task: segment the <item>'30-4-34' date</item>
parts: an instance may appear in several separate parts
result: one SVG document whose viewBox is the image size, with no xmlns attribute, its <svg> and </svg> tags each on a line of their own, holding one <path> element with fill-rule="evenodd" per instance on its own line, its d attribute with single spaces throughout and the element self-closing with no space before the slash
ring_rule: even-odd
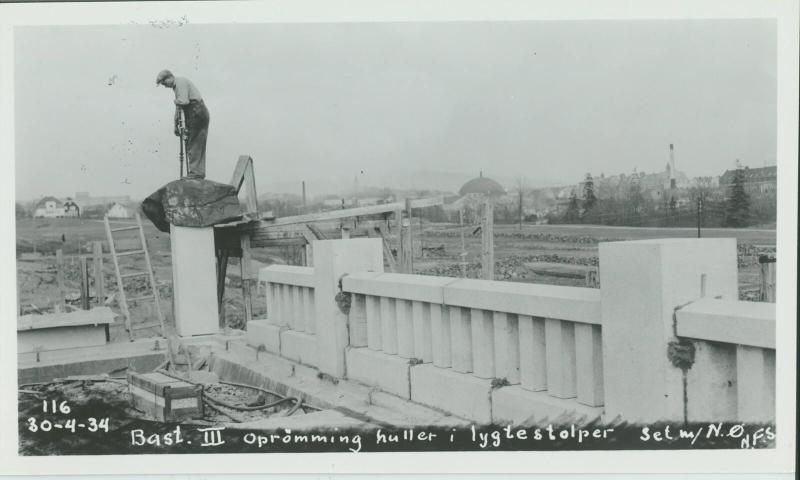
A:
<svg viewBox="0 0 800 480">
<path fill-rule="evenodd" d="M 95 432 L 102 431 L 108 434 L 109 428 L 109 418 L 107 417 L 98 419 L 93 417 L 90 417 L 80 422 L 76 419 L 72 418 L 67 419 L 62 422 L 53 422 L 47 419 L 39 420 L 34 417 L 28 417 L 27 422 L 29 431 L 34 433 L 39 432 L 49 432 L 55 430 L 61 430 L 73 433 L 79 430 L 85 430 L 89 432 Z"/>
</svg>

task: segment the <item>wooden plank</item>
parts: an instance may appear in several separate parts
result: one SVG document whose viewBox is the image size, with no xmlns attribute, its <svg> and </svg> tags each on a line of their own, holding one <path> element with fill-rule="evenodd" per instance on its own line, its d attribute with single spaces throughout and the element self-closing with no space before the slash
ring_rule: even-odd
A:
<svg viewBox="0 0 800 480">
<path fill-rule="evenodd" d="M 381 338 L 382 352 L 389 354 L 397 354 L 398 345 L 397 332 L 396 311 L 394 303 L 394 299 L 386 297 L 380 297 Z"/>
<path fill-rule="evenodd" d="M 219 249 L 217 255 L 217 292 L 219 316 L 219 325 L 222 330 L 226 327 L 224 295 L 225 293 L 225 283 L 229 258 L 229 254 L 227 249 Z"/>
<path fill-rule="evenodd" d="M 109 324 L 114 323 L 114 312 L 108 307 L 99 307 L 86 311 L 75 311 L 67 313 L 47 313 L 39 315 L 35 315 L 31 314 L 22 316 L 17 319 L 17 331 L 37 329 L 66 327 L 90 325 Z"/>
<path fill-rule="evenodd" d="M 160 297 L 154 274 L 154 272 L 147 247 L 146 240 L 139 213 L 137 212 L 135 216 L 139 232 L 139 236 L 142 248 L 144 251 L 145 261 L 155 306 L 156 314 L 161 326 L 161 333 L 163 336 L 165 332 L 164 317 L 161 307 Z"/>
<path fill-rule="evenodd" d="M 438 304 L 430 304 L 429 314 L 430 316 L 431 334 L 432 361 L 435 366 L 443 368 L 449 368 L 451 364 L 451 339 L 450 316 L 448 307 Z"/>
<path fill-rule="evenodd" d="M 96 300 L 95 303 L 100 306 L 104 305 L 105 295 L 104 270 L 103 263 L 102 241 L 95 241 L 93 244 L 93 260 L 94 276 L 93 274 L 94 282 L 95 296 Z"/>
<path fill-rule="evenodd" d="M 428 363 L 432 361 L 432 337 L 430 312 L 431 308 L 440 308 L 439 304 L 433 305 L 419 301 L 412 301 L 412 313 L 414 336 L 414 357 Z"/>
<path fill-rule="evenodd" d="M 116 279 L 117 283 L 118 303 L 123 314 L 126 327 L 127 332 L 128 331 L 130 340 L 133 340 L 133 332 L 131 328 L 131 319 L 123 283 L 122 280 L 115 245 L 111 231 L 108 216 L 104 215 L 104 223 L 110 251 L 114 266 Z"/>
<path fill-rule="evenodd" d="M 406 206 L 404 202 L 394 202 L 385 204 L 344 209 L 301 215 L 277 218 L 271 221 L 263 220 L 254 225 L 243 226 L 242 228 L 260 230 L 285 225 L 305 223 L 309 223 L 319 221 L 378 214 L 392 212 L 398 210 L 402 210 Z M 410 201 L 411 208 L 422 208 L 444 204 L 443 197 L 434 197 L 423 199 L 414 199 Z"/>
<path fill-rule="evenodd" d="M 472 344 L 472 356 L 473 374 L 480 378 L 495 378 L 495 372 L 494 338 L 493 317 L 492 312 L 478 309 L 470 309 Z"/>
<path fill-rule="evenodd" d="M 246 197 L 245 201 L 247 209 L 246 210 L 247 214 L 253 215 L 257 218 L 259 214 L 258 209 L 257 193 L 254 172 L 253 159 L 247 156 L 248 162 L 248 166 L 245 171 L 244 183 L 246 187 Z M 239 158 L 245 157 L 243 156 Z"/>
<path fill-rule="evenodd" d="M 462 373 L 471 373 L 473 368 L 472 361 L 472 335 L 470 325 L 470 310 L 458 307 L 450 307 L 449 311 L 450 315 L 451 341 L 451 367 L 454 371 Z"/>
<path fill-rule="evenodd" d="M 81 256 L 79 259 L 79 267 L 81 279 L 80 282 L 80 290 L 81 308 L 84 310 L 89 310 L 89 276 L 87 260 L 85 256 Z"/>
<path fill-rule="evenodd" d="M 776 299 L 776 262 L 766 262 L 760 264 L 760 290 L 759 292 L 760 300 L 764 302 L 775 303 Z"/>
<path fill-rule="evenodd" d="M 411 301 L 400 299 L 395 299 L 395 303 L 397 330 L 397 337 L 398 349 L 397 354 L 404 358 L 410 358 L 414 356 L 414 341 L 413 322 L 411 308 Z"/>
<path fill-rule="evenodd" d="M 244 179 L 245 172 L 249 164 L 252 160 L 247 156 L 243 155 L 239 157 L 236 165 L 229 184 L 236 188 L 237 194 L 240 190 Z"/>
<path fill-rule="evenodd" d="M 548 394 L 558 398 L 571 398 L 576 396 L 575 331 L 573 322 L 547 318 L 545 322 L 545 331 L 546 363 Z"/>
<path fill-rule="evenodd" d="M 381 313 L 380 302 L 380 297 L 369 295 L 367 295 L 365 308 L 366 312 L 367 330 L 367 347 L 373 350 L 379 351 L 382 350 L 382 333 L 380 311 Z"/>
<path fill-rule="evenodd" d="M 382 239 L 384 257 L 387 263 L 390 272 L 397 272 L 398 270 L 397 263 L 395 258 L 388 243 L 386 234 L 383 227 L 383 222 L 374 228 L 380 235 Z"/>
<path fill-rule="evenodd" d="M 494 224 L 493 217 L 493 204 L 491 198 L 487 195 L 484 205 L 482 223 L 482 253 L 481 257 L 482 265 L 482 278 L 486 280 L 493 280 L 495 264 L 494 257 L 494 239 L 493 228 Z"/>
<path fill-rule="evenodd" d="M 598 325 L 575 323 L 575 333 L 576 369 L 577 399 L 580 403 L 591 406 L 602 406 L 604 402 L 601 327 Z"/>
<path fill-rule="evenodd" d="M 56 260 L 58 293 L 58 297 L 55 303 L 57 313 L 66 311 L 64 274 L 64 267 L 63 252 L 61 248 L 56 251 Z"/>
<path fill-rule="evenodd" d="M 312 242 L 320 238 L 316 234 L 307 224 L 302 226 L 301 234 L 305 239 L 307 243 L 305 247 L 305 266 L 313 266 L 313 251 Z"/>
<path fill-rule="evenodd" d="M 547 389 L 546 364 L 545 325 L 544 319 L 525 315 L 518 315 L 520 363 L 520 381 L 522 388 L 534 391 L 542 391 Z"/>
<path fill-rule="evenodd" d="M 255 276 L 251 268 L 252 257 L 250 235 L 243 232 L 240 238 L 242 253 L 240 261 L 243 300 L 245 316 L 245 323 L 253 320 L 253 308 L 251 290 L 252 281 Z"/>
<path fill-rule="evenodd" d="M 493 312 L 495 368 L 495 376 L 498 378 L 505 378 L 509 383 L 514 384 L 520 383 L 519 361 L 520 349 L 518 323 L 516 315 L 499 312 Z"/>
<path fill-rule="evenodd" d="M 254 248 L 279 247 L 294 246 L 305 246 L 309 244 L 302 236 L 286 238 L 272 239 L 266 238 L 257 234 L 253 234 L 251 240 L 251 247 Z"/>
</svg>

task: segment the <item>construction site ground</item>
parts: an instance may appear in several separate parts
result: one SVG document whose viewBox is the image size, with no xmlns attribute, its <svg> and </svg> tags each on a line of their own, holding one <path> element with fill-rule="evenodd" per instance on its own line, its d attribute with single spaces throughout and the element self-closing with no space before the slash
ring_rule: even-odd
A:
<svg viewBox="0 0 800 480">
<path fill-rule="evenodd" d="M 496 280 L 579 286 L 586 286 L 585 272 L 597 267 L 599 242 L 672 237 L 696 237 L 696 230 L 689 228 L 644 228 L 571 225 L 495 225 L 495 274 Z M 80 288 L 79 255 L 91 256 L 91 242 L 104 242 L 104 269 L 105 297 L 101 302 L 119 313 L 116 295 L 116 282 L 102 219 L 17 219 L 18 300 L 21 313 L 50 313 L 59 295 L 55 251 L 63 250 L 65 287 L 68 309 L 77 309 L 80 305 Z M 476 278 L 480 275 L 480 235 L 475 224 L 463 226 L 464 247 L 462 252 L 462 228 L 456 224 L 434 223 L 415 221 L 413 225 L 414 273 L 458 277 L 465 271 L 467 277 Z M 760 280 L 758 254 L 775 251 L 775 229 L 702 229 L 703 237 L 736 237 L 738 242 L 740 299 L 755 300 Z M 158 231 L 146 219 L 143 223 L 169 333 L 172 323 L 172 278 L 169 234 Z M 225 304 L 225 318 L 228 326 L 240 329 L 245 325 L 239 259 L 231 258 L 227 270 Z M 255 270 L 264 265 L 297 262 L 300 247 L 254 248 Z M 152 302 L 130 306 L 134 324 L 156 320 Z M 119 233 L 118 250 L 139 248 L 138 232 L 134 230 Z M 126 280 L 126 292 L 131 296 L 146 293 L 146 277 Z M 123 260 L 122 272 L 144 270 L 144 257 L 131 256 Z M 266 307 L 262 291 L 255 289 L 253 303 L 255 318 L 264 315 Z M 122 321 L 120 317 L 111 331 L 111 341 L 128 340 Z M 112 227 L 135 225 L 135 220 L 112 220 Z M 387 241 L 393 249 L 397 243 L 395 230 L 389 230 Z M 156 332 L 143 331 L 138 334 L 145 337 Z M 92 283 L 89 295 L 96 296 Z M 92 305 L 99 303 L 92 297 Z"/>
</svg>

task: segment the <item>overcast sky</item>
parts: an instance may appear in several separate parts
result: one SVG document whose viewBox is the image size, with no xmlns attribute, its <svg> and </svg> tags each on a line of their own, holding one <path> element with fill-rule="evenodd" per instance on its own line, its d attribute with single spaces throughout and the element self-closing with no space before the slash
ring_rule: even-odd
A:
<svg viewBox="0 0 800 480">
<path fill-rule="evenodd" d="M 577 182 L 589 171 L 594 174 L 661 170 L 668 159 L 668 144 L 675 143 L 677 168 L 690 176 L 720 174 L 738 159 L 750 166 L 774 165 L 776 154 L 776 32 L 773 20 L 638 20 L 462 23 L 395 23 L 222 25 L 25 27 L 15 33 L 16 198 L 26 200 L 43 195 L 69 196 L 80 190 L 97 195 L 127 194 L 140 199 L 178 176 L 177 139 L 172 135 L 173 91 L 154 85 L 157 72 L 165 67 L 192 80 L 202 93 L 211 114 L 208 148 L 208 179 L 228 182 L 239 153 L 254 157 L 259 191 L 300 191 L 300 180 L 307 180 L 310 194 L 342 193 L 358 175 L 360 185 L 457 189 L 460 182 L 483 171 L 509 186 L 517 176 L 535 185 Z"/>
</svg>

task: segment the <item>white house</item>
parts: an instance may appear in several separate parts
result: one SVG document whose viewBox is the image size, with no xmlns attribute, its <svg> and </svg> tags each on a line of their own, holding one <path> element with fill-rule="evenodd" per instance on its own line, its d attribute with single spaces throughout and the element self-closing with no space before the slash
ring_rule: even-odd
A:
<svg viewBox="0 0 800 480">
<path fill-rule="evenodd" d="M 115 202 L 109 209 L 107 212 L 108 218 L 131 218 L 132 215 L 128 208 L 119 203 Z"/>
<path fill-rule="evenodd" d="M 65 216 L 65 211 L 63 205 L 60 200 L 52 196 L 48 196 L 41 199 L 37 204 L 34 213 L 34 218 L 59 218 Z"/>
</svg>

